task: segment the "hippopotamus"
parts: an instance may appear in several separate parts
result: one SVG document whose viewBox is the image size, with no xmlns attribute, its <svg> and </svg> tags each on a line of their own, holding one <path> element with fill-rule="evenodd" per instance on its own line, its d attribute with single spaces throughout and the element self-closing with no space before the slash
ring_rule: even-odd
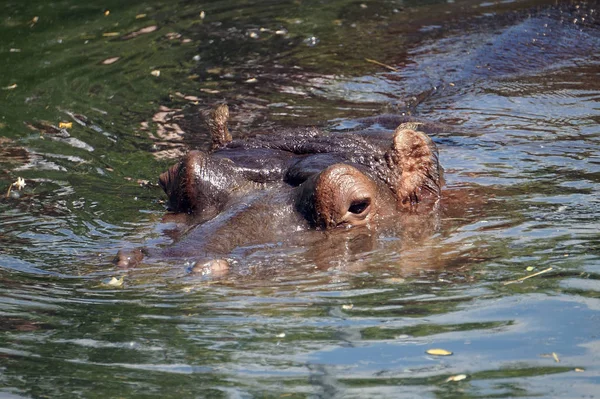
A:
<svg viewBox="0 0 600 399">
<path fill-rule="evenodd" d="M 168 211 L 186 215 L 188 230 L 175 243 L 165 248 L 146 248 L 119 252 L 116 263 L 125 268 L 140 262 L 144 257 L 193 260 L 192 271 L 221 270 L 229 266 L 224 257 L 240 246 L 280 241 L 282 237 L 308 230 L 326 231 L 354 229 L 374 229 L 385 220 L 401 220 L 403 214 L 414 214 L 433 207 L 441 197 L 441 191 L 444 181 L 436 145 L 424 130 L 435 130 L 435 125 L 412 121 L 400 116 L 387 115 L 357 120 L 357 130 L 346 132 L 327 132 L 314 128 L 283 129 L 280 133 L 233 140 L 227 126 L 230 110 L 224 103 L 215 108 L 207 120 L 213 147 L 208 151 L 192 150 L 159 177 L 159 183 L 168 198 Z"/>
</svg>

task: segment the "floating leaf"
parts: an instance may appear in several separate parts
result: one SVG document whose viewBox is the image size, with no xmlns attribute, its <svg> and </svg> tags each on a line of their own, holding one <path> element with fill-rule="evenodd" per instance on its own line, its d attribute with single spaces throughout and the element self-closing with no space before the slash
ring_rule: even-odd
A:
<svg viewBox="0 0 600 399">
<path fill-rule="evenodd" d="M 457 375 L 451 376 L 446 379 L 446 382 L 456 382 L 464 380 L 468 377 L 467 376 L 466 374 L 461 374 Z"/>
<path fill-rule="evenodd" d="M 71 122 L 59 122 L 59 128 L 64 129 L 71 129 L 73 125 L 73 123 Z"/>
<path fill-rule="evenodd" d="M 122 286 L 124 282 L 124 276 L 122 276 L 118 279 L 114 277 L 113 277 L 109 280 L 104 282 L 104 284 L 109 286 L 118 287 Z"/>
<path fill-rule="evenodd" d="M 137 19 L 141 19 L 146 17 L 146 14 L 138 14 L 134 17 Z"/>
<path fill-rule="evenodd" d="M 205 93 L 212 94 L 217 94 L 221 92 L 218 90 L 203 88 L 201 88 L 200 91 Z"/>
<path fill-rule="evenodd" d="M 560 360 L 558 356 L 555 352 L 552 352 L 552 356 L 555 361 L 555 362 L 560 363 Z"/>
<path fill-rule="evenodd" d="M 119 32 L 106 32 L 101 35 L 104 37 L 114 37 L 119 36 Z"/>
<path fill-rule="evenodd" d="M 123 40 L 128 40 L 144 34 L 147 34 L 155 31 L 159 28 L 155 25 L 145 27 L 137 31 L 128 34 L 122 37 Z"/>
<path fill-rule="evenodd" d="M 582 368 L 575 368 L 574 371 L 577 372 L 583 372 L 586 370 Z"/>
<path fill-rule="evenodd" d="M 151 75 L 156 76 L 154 77 L 159 77 L 160 75 L 160 70 L 153 70 L 152 72 L 151 70 Z"/>
<path fill-rule="evenodd" d="M 110 10 L 106 10 L 104 13 L 105 16 L 109 16 L 110 14 Z"/>
<path fill-rule="evenodd" d="M 109 65 L 114 63 L 120 59 L 120 57 L 114 57 L 106 59 L 101 63 L 104 65 Z"/>
<path fill-rule="evenodd" d="M 404 278 L 392 277 L 393 278 L 388 278 L 383 280 L 383 283 L 388 284 L 401 284 L 405 283 L 405 279 Z"/>
<path fill-rule="evenodd" d="M 248 79 L 244 82 L 247 83 L 256 83 L 258 80 L 255 78 L 251 78 L 249 79 Z"/>
<path fill-rule="evenodd" d="M 15 84 L 10 85 L 2 88 L 5 90 L 11 90 L 16 88 L 17 86 L 16 82 Z"/>
<path fill-rule="evenodd" d="M 170 32 L 165 35 L 169 40 L 173 40 L 181 38 L 182 35 L 180 33 L 174 32 Z"/>
<path fill-rule="evenodd" d="M 174 94 L 189 101 L 196 102 L 200 101 L 200 98 L 196 96 L 189 95 L 185 95 L 179 92 L 177 92 Z"/>
<path fill-rule="evenodd" d="M 425 352 L 428 354 L 438 356 L 449 356 L 453 354 L 454 353 L 447 350 L 437 348 L 439 349 L 430 349 Z"/>
<path fill-rule="evenodd" d="M 526 271 L 530 272 L 534 270 L 536 268 L 534 267 L 530 266 L 526 268 Z"/>
<path fill-rule="evenodd" d="M 347 310 L 349 310 L 353 309 L 353 304 L 344 304 L 343 306 L 342 304 L 342 309 Z"/>
</svg>

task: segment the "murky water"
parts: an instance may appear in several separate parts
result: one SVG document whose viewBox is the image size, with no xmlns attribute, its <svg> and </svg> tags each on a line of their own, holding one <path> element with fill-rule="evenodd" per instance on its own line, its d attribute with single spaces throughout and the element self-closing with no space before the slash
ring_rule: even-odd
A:
<svg viewBox="0 0 600 399">
<path fill-rule="evenodd" d="M 598 3 L 526 1 L 502 2 L 459 1 L 285 2 L 107 2 L 95 5 L 69 0 L 58 2 L 3 2 L 0 23 L 0 189 L 0 397 L 600 397 L 600 283 L 600 22 Z M 318 124 L 331 129 L 347 129 L 359 117 L 394 111 L 453 125 L 452 131 L 435 135 L 446 171 L 447 198 L 467 192 L 470 199 L 443 218 L 400 231 L 392 229 L 367 236 L 350 233 L 239 248 L 229 255 L 235 264 L 231 275 L 212 280 L 190 275 L 180 262 L 151 262 L 132 270 L 118 270 L 110 261 L 121 247 L 169 245 L 172 225 L 162 221 L 164 196 L 154 182 L 159 174 L 189 147 L 206 148 L 208 140 L 198 112 L 223 98 L 231 105 L 235 135 L 276 130 L 278 126 Z M 446 358 L 425 353 L 433 347 L 454 352 Z M 521 282 L 506 283 L 549 268 L 553 270 Z M 22 191 L 7 188 L 20 177 L 26 180 Z M 106 284 L 112 277 L 124 279 L 120 287 Z M 449 377 L 465 374 L 463 381 L 448 381 Z M 365 58 L 394 67 L 394 72 Z"/>
</svg>

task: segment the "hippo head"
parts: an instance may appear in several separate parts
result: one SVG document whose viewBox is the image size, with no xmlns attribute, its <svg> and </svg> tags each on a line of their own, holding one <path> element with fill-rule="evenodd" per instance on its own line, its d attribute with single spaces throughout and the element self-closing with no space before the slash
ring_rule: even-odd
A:
<svg viewBox="0 0 600 399">
<path fill-rule="evenodd" d="M 279 190 L 286 189 L 280 185 L 286 183 L 292 191 L 293 209 L 304 217 L 310 226 L 321 229 L 367 225 L 378 218 L 403 209 L 414 209 L 418 203 L 427 198 L 439 199 L 442 183 L 442 173 L 435 144 L 425 133 L 401 126 L 385 140 L 349 134 L 272 137 L 226 143 L 211 154 L 192 150 L 182 160 L 160 176 L 160 184 L 168 196 L 170 209 L 176 212 L 185 212 L 204 216 L 213 216 L 226 208 L 230 200 L 251 190 L 263 190 L 275 187 Z M 341 145 L 344 140 L 350 145 Z"/>
<path fill-rule="evenodd" d="M 383 220 L 400 221 L 400 214 L 416 214 L 427 204 L 435 203 L 440 197 L 443 179 L 436 146 L 426 134 L 418 130 L 419 124 L 400 124 L 393 133 L 367 131 L 331 133 L 300 129 L 240 140 L 232 140 L 226 128 L 226 110 L 221 107 L 218 119 L 209 123 L 213 148 L 211 152 L 191 151 L 159 177 L 159 182 L 169 199 L 169 209 L 174 212 L 188 214 L 187 221 L 193 224 L 184 237 L 162 253 L 165 257 L 190 257 L 199 254 L 206 259 L 218 259 L 241 246 L 277 241 L 285 234 L 301 230 L 331 230 L 365 226 L 371 228 Z M 130 265 L 139 261 L 123 252 L 118 256 L 119 264 Z"/>
</svg>

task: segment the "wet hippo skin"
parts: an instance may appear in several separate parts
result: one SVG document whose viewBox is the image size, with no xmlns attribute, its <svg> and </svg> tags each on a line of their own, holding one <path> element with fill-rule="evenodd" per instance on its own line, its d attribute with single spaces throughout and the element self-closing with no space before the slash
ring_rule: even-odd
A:
<svg viewBox="0 0 600 399">
<path fill-rule="evenodd" d="M 397 220 L 401 225 L 403 216 L 430 210 L 440 197 L 443 184 L 443 170 L 439 163 L 437 146 L 423 130 L 435 129 L 435 125 L 406 122 L 402 117 L 386 116 L 361 120 L 356 132 L 329 133 L 309 128 L 284 131 L 278 135 L 260 136 L 243 140 L 232 140 L 227 128 L 228 109 L 225 104 L 214 109 L 208 123 L 213 140 L 212 152 L 191 151 L 159 177 L 159 183 L 167 195 L 169 211 L 188 214 L 189 231 L 171 246 L 160 249 L 141 249 L 118 252 L 117 263 L 123 267 L 130 267 L 142 261 L 145 255 L 156 258 L 197 260 L 195 270 L 218 272 L 228 268 L 224 258 L 239 246 L 278 241 L 297 232 L 312 230 L 374 229 L 384 220 Z M 372 125 L 381 126 L 384 130 L 368 129 Z M 393 131 L 384 131 L 391 126 L 396 126 Z"/>
</svg>

